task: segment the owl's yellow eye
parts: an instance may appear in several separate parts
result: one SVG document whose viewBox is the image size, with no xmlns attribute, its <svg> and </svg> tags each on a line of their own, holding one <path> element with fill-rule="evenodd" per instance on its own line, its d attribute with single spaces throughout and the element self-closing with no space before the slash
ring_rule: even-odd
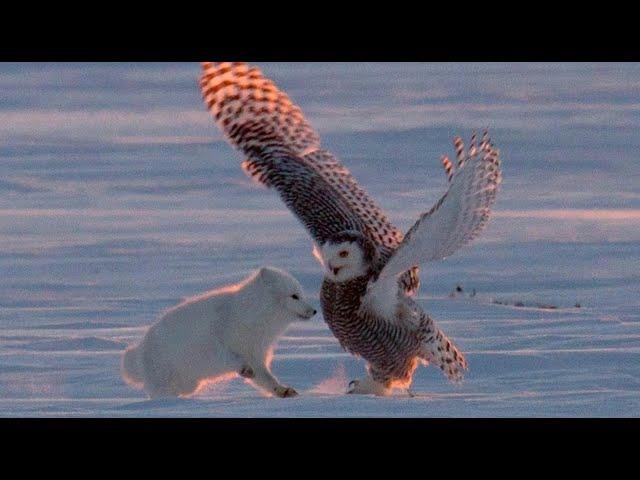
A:
<svg viewBox="0 0 640 480">
<path fill-rule="evenodd" d="M 341 258 L 345 258 L 348 257 L 349 253 L 348 251 L 342 251 L 338 253 Z"/>
</svg>

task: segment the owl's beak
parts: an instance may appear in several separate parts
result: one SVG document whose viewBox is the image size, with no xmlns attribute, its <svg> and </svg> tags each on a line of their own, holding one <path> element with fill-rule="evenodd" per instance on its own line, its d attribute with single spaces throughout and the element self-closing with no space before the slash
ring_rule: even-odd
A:
<svg viewBox="0 0 640 480">
<path fill-rule="evenodd" d="M 329 265 L 329 269 L 333 272 L 334 276 L 337 276 L 342 267 L 335 267 L 330 264 Z"/>
</svg>

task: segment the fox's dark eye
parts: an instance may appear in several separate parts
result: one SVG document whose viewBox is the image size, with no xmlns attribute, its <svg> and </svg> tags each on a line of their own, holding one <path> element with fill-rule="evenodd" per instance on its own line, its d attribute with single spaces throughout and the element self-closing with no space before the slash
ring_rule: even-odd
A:
<svg viewBox="0 0 640 480">
<path fill-rule="evenodd" d="M 291 298 L 295 300 L 299 300 L 299 296 L 296 294 L 292 295 Z"/>
<path fill-rule="evenodd" d="M 348 257 L 349 253 L 348 251 L 341 251 L 339 254 L 339 255 L 341 258 L 345 258 Z"/>
</svg>

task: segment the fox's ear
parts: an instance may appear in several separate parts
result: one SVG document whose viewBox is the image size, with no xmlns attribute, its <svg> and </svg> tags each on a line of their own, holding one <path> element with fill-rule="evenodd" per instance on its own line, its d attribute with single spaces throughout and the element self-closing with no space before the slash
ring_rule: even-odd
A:
<svg viewBox="0 0 640 480">
<path fill-rule="evenodd" d="M 268 267 L 262 267 L 258 272 L 259 279 L 260 278 L 267 278 L 269 277 L 271 273 Z"/>
</svg>

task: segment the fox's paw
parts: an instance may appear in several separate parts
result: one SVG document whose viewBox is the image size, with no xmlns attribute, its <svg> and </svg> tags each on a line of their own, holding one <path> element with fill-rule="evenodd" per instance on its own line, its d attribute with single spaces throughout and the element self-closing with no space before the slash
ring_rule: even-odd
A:
<svg viewBox="0 0 640 480">
<path fill-rule="evenodd" d="M 244 366 L 243 366 L 239 372 L 240 376 L 247 379 L 253 379 L 255 376 L 255 372 L 250 366 L 246 365 Z"/>
<path fill-rule="evenodd" d="M 296 390 L 290 387 L 283 386 L 279 386 L 274 389 L 274 393 L 277 397 L 282 398 L 289 398 L 293 397 L 298 396 L 298 394 Z"/>
</svg>

